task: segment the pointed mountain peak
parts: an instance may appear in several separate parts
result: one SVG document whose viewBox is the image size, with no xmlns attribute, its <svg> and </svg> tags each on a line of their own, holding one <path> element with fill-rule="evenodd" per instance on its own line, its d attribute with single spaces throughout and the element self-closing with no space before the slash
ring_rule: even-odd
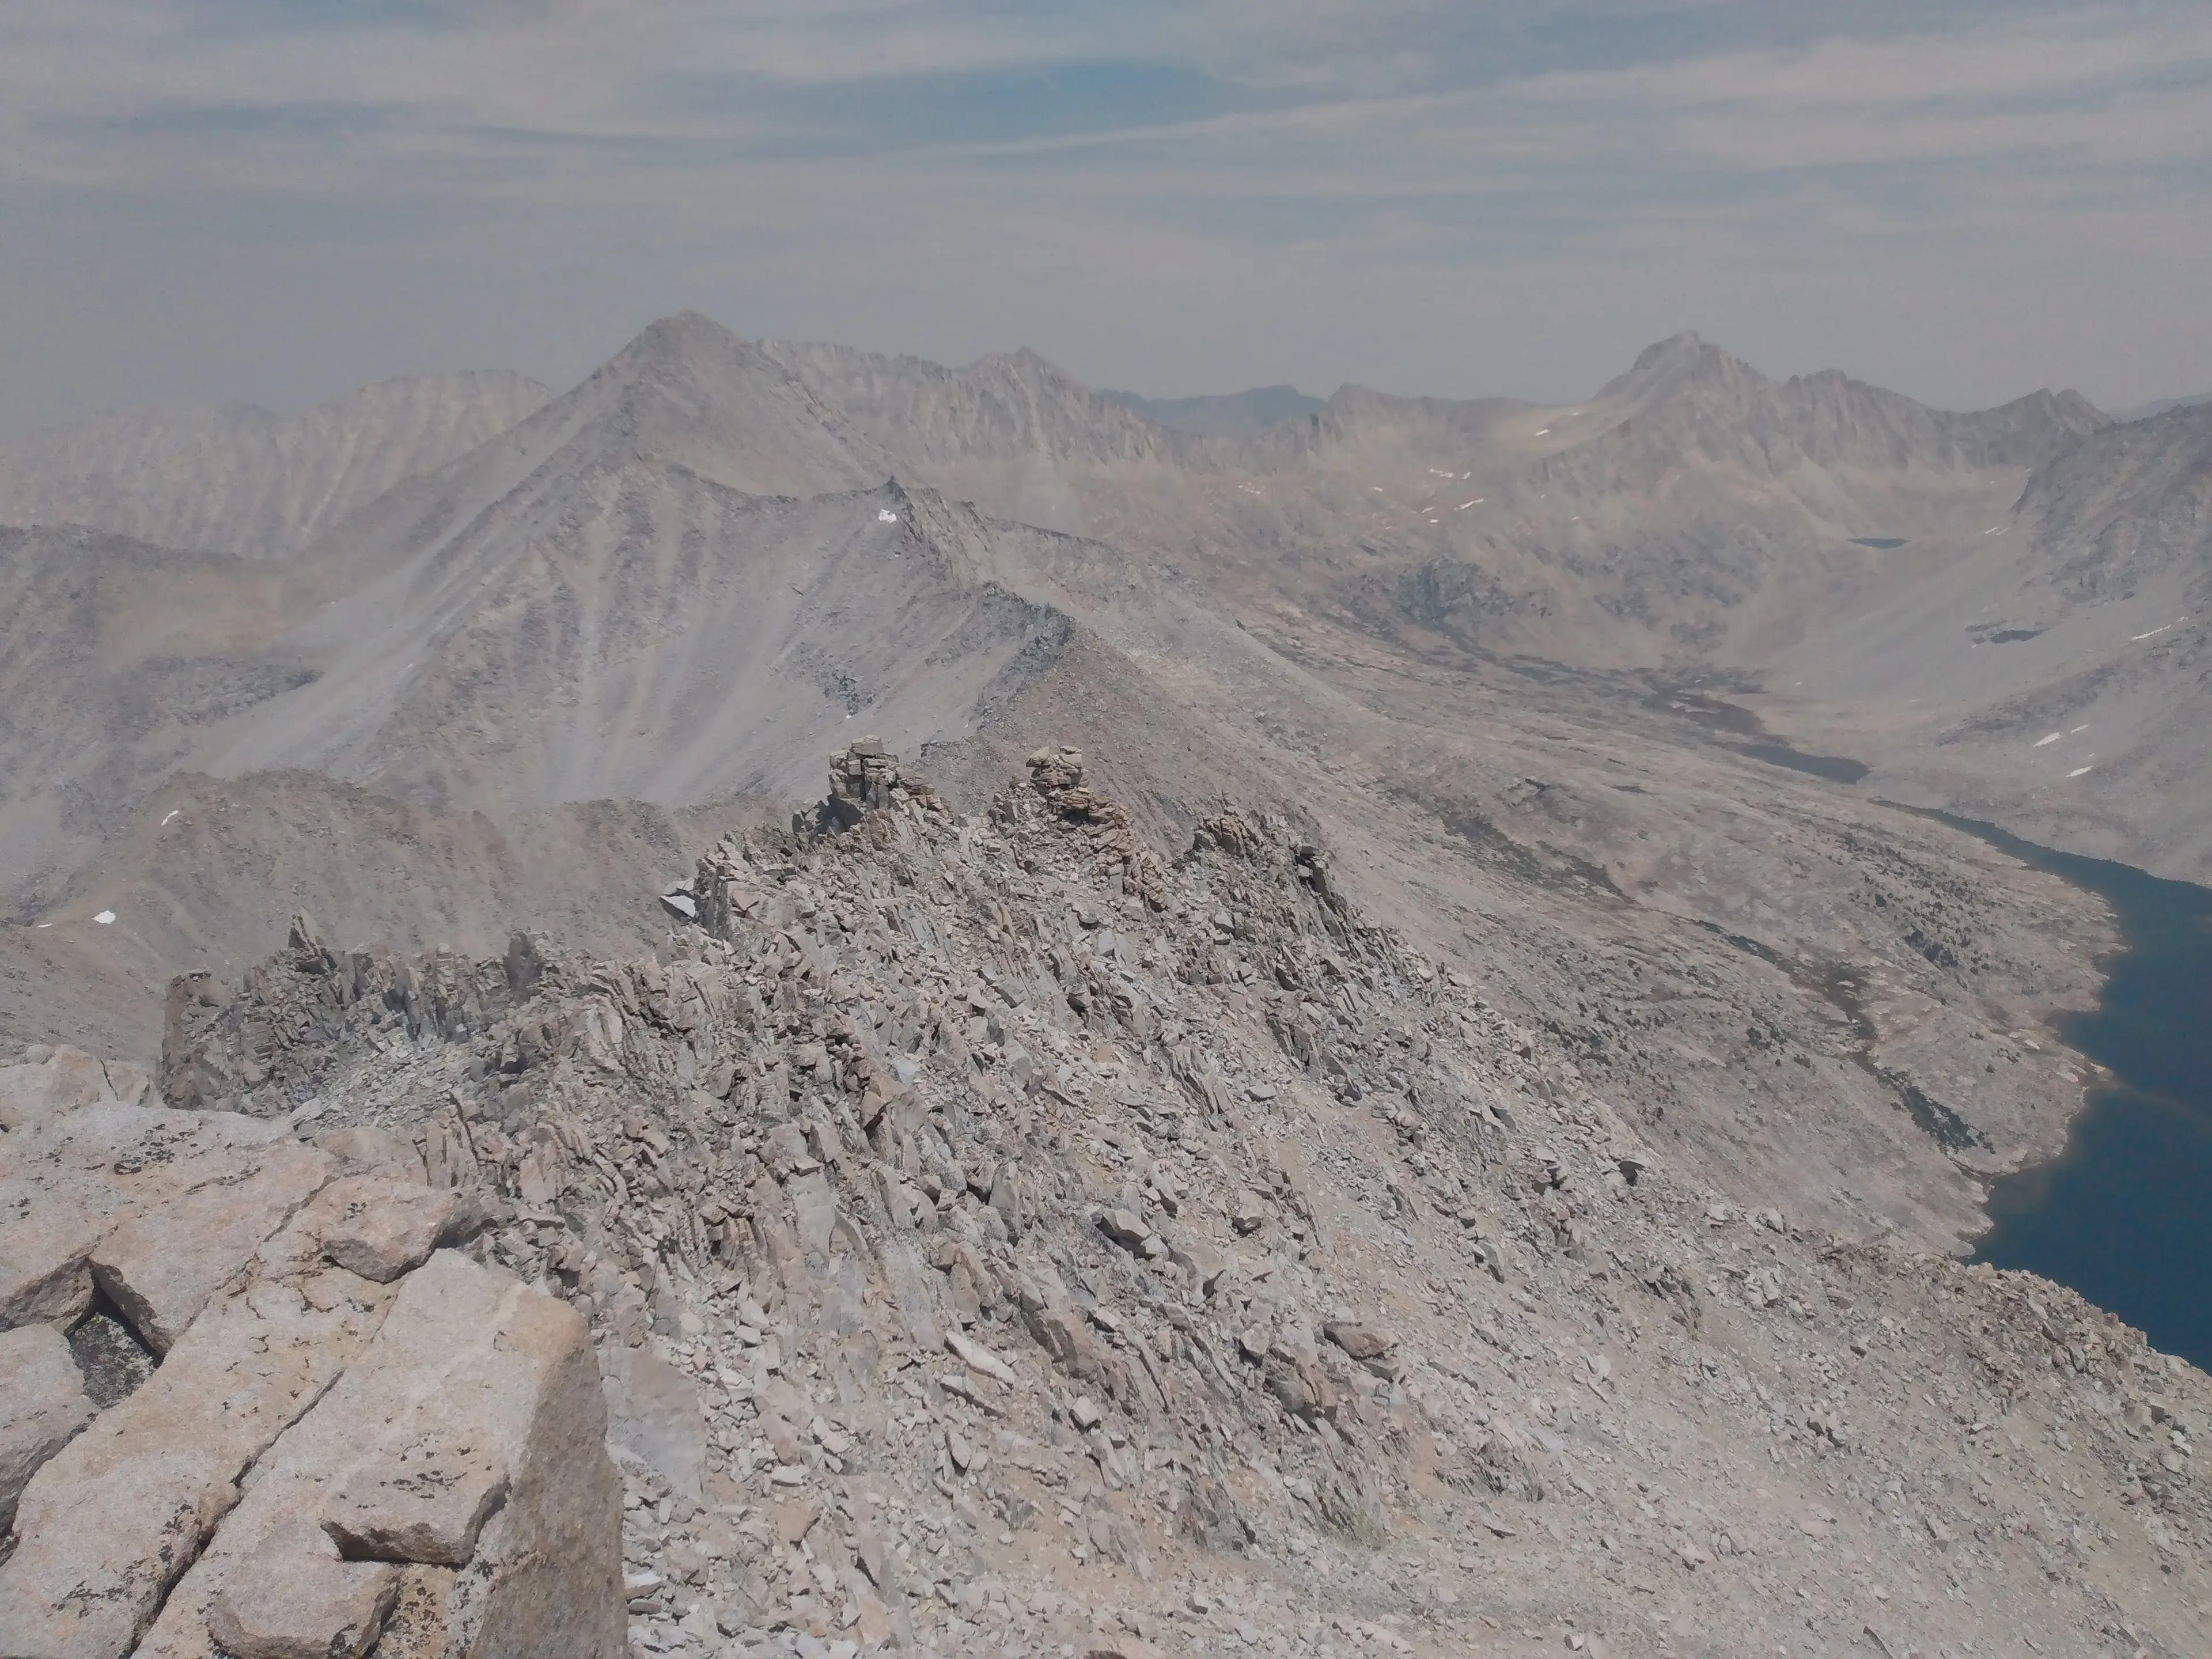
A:
<svg viewBox="0 0 2212 1659">
<path fill-rule="evenodd" d="M 2049 406 L 2057 416 L 2078 430 L 2088 430 L 2112 422 L 2114 417 L 2106 412 L 2081 392 L 2069 388 L 2054 392 L 2045 390 L 2035 395 L 2049 398 Z"/>
<path fill-rule="evenodd" d="M 1010 351 L 992 353 L 979 360 L 974 368 L 987 368 L 1032 385 L 1053 386 L 1087 393 L 1092 389 L 1033 348 L 1024 345 Z"/>
<path fill-rule="evenodd" d="M 602 372 L 629 376 L 661 367 L 703 362 L 727 362 L 748 356 L 759 356 L 757 347 L 710 318 L 694 311 L 685 311 L 659 319 L 648 325 L 605 365 Z"/>
<path fill-rule="evenodd" d="M 675 341 L 714 341 L 738 343 L 740 337 L 719 322 L 697 311 L 687 309 L 657 319 L 642 331 L 640 338 L 662 338 Z"/>
<path fill-rule="evenodd" d="M 1631 373 L 1639 374 L 1694 362 L 1709 349 L 1699 335 L 1692 331 L 1683 331 L 1647 347 L 1635 360 Z"/>
<path fill-rule="evenodd" d="M 1694 388 L 1708 388 L 1738 396 L 1744 388 L 1766 385 L 1765 378 L 1747 364 L 1692 331 L 1683 331 L 1648 347 L 1639 354 L 1630 370 L 1602 388 L 1599 396 L 1626 398 L 1644 404 Z"/>
<path fill-rule="evenodd" d="M 1717 376 L 1744 376 L 1764 379 L 1744 361 L 1695 332 L 1685 331 L 1648 347 L 1638 356 L 1631 371 L 1631 375 L 1663 376 L 1690 375 L 1700 378 Z"/>
<path fill-rule="evenodd" d="M 584 444 L 611 455 L 648 457 L 670 462 L 744 494 L 802 496 L 874 487 L 891 471 L 888 457 L 818 402 L 787 365 L 763 347 L 696 312 L 683 312 L 651 323 L 582 384 L 551 404 L 532 423 L 556 445 Z"/>
</svg>

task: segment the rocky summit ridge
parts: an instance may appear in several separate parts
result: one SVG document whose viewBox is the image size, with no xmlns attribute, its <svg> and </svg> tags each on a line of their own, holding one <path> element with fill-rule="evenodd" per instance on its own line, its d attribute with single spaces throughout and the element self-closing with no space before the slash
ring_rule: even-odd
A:
<svg viewBox="0 0 2212 1659">
<path fill-rule="evenodd" d="M 1220 811 L 1166 857 L 1072 749 L 1041 749 L 981 811 L 965 815 L 878 742 L 841 750 L 817 811 L 725 836 L 658 902 L 670 926 L 653 957 L 596 961 L 526 933 L 495 959 L 336 948 L 303 916 L 280 953 L 235 981 L 191 975 L 172 988 L 155 1108 L 111 1098 L 146 1082 L 81 1054 L 37 1052 L 1 1074 L 0 1177 L 14 1202 L 76 1204 L 80 1226 L 0 1231 L 16 1296 L 0 1359 L 42 1382 L 0 1390 L 0 1466 L 28 1474 L 0 1586 L 0 1653 L 444 1653 L 1294 1655 L 2201 1652 L 2208 1507 L 2192 1452 L 2212 1415 L 2212 1383 L 2058 1287 L 1724 1198 L 1659 1151 L 1547 1030 L 1518 1022 L 1345 896 L 1331 852 L 1269 812 Z M 252 1429 L 182 1407 L 251 1319 L 301 1358 Z M 524 1365 L 538 1413 L 457 1425 L 453 1392 L 410 1381 L 428 1363 Z M 65 1155 L 66 1182 L 38 1160 L 124 1115 L 252 1174 L 195 1185 L 191 1158 Z M 98 1499 L 118 1613 L 91 1622 L 55 1516 Z M 499 1600 L 562 1526 L 607 1550 L 605 1571 Z M 58 1328 L 82 1363 L 95 1325 L 131 1363 L 100 1402 L 72 1395 Z M 122 1456 L 157 1429 L 203 1482 L 180 1508 Z M 440 1472 L 420 1525 L 381 1519 L 423 1456 Z M 148 1182 L 234 1221 L 188 1231 L 144 1200 Z M 572 1462 L 565 1510 L 529 1474 L 548 1448 Z M 547 1334 L 519 1360 L 485 1336 L 505 1319 Z M 568 1595 L 559 1626 L 499 1621 Z M 21 1251 L 80 1237 L 40 1278 Z M 622 1479 L 594 1486 L 601 1429 Z M 574 1389 L 587 1333 L 599 1387 Z"/>
</svg>

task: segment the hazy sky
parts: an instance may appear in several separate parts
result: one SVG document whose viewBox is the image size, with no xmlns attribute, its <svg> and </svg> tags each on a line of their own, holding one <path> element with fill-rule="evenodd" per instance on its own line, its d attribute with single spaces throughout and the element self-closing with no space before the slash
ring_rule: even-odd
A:
<svg viewBox="0 0 2212 1659">
<path fill-rule="evenodd" d="M 10 0 L 0 9 L 0 433 L 134 403 L 242 399 L 291 408 L 389 374 L 507 366 L 566 385 L 657 314 L 696 307 L 744 333 L 826 338 L 953 361 L 1028 343 L 1094 383 L 1170 396 L 1287 380 L 1321 393 L 1347 380 L 1410 392 L 1576 396 L 1601 383 L 1652 339 L 1693 327 L 1776 374 L 1831 365 L 1954 407 L 2070 384 L 2111 406 L 2212 386 L 2212 3 L 2164 0 L 2107 6 L 1972 0 L 1103 0 L 1026 4 L 977 0 Z"/>
</svg>

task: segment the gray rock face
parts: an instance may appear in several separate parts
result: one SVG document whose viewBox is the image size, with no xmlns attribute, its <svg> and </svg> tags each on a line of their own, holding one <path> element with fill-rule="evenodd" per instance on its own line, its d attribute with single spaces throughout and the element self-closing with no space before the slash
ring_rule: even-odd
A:
<svg viewBox="0 0 2212 1659">
<path fill-rule="evenodd" d="M 64 1045 L 45 1061 L 0 1067 L 0 1128 L 14 1132 L 103 1099 L 116 1098 L 100 1060 L 81 1050 Z"/>
<path fill-rule="evenodd" d="M 92 1418 L 94 1409 L 64 1337 L 51 1326 L 35 1325 L 0 1334 L 0 1535 L 12 1525 L 18 1498 L 33 1473 L 66 1443 Z"/>
<path fill-rule="evenodd" d="M 706 1427 L 697 1390 L 691 1380 L 648 1350 L 615 1347 L 605 1355 L 605 1391 L 610 1420 L 609 1440 L 618 1450 L 657 1474 L 687 1506 L 696 1507 L 701 1501 L 707 1454 Z"/>
</svg>

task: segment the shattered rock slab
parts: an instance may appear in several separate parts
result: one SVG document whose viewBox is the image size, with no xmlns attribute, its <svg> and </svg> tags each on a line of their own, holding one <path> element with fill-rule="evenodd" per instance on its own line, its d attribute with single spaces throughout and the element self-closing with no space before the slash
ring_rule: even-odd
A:
<svg viewBox="0 0 2212 1659">
<path fill-rule="evenodd" d="M 47 1659 L 117 1659 L 134 1648 L 173 1583 L 239 1498 L 239 1478 L 331 1386 L 377 1328 L 391 1292 L 353 1276 L 332 1273 L 304 1286 L 261 1280 L 227 1297 L 191 1325 L 149 1382 L 69 1443 L 29 1480 L 17 1510 L 18 1549 L 0 1568 L 0 1651 Z"/>
<path fill-rule="evenodd" d="M 227 1616 L 261 1604 L 253 1586 L 270 1563 L 289 1562 L 329 1589 L 290 1631 L 332 1639 L 354 1628 L 332 1616 L 367 1607 L 402 1565 L 466 1569 L 410 1583 L 435 1593 L 401 1596 L 397 1619 L 410 1621 L 405 1651 L 614 1659 L 628 1646 L 620 1581 L 620 1489 L 605 1449 L 605 1404 L 587 1330 L 574 1311 L 504 1273 L 443 1250 L 404 1279 L 374 1340 L 316 1407 L 264 1459 L 251 1488 L 172 1593 L 137 1652 L 147 1659 L 212 1659 Z M 274 1612 L 262 1628 L 273 1640 L 287 1632 Z"/>
<path fill-rule="evenodd" d="M 374 1459 L 342 1477 L 322 1517 L 322 1526 L 345 1559 L 462 1567 L 472 1559 L 482 1527 L 506 1498 L 509 1482 L 502 1462 L 491 1452 L 433 1435 L 403 1449 L 394 1457 Z"/>
<path fill-rule="evenodd" d="M 508 1274 L 435 1247 L 480 1221 L 486 1200 L 474 1190 L 425 1184 L 398 1136 L 358 1130 L 325 1149 L 302 1144 L 286 1124 L 226 1113 L 143 1109 L 93 1094 L 110 1073 L 64 1058 L 69 1101 L 0 1142 L 0 1523 L 13 1514 L 18 1541 L 0 1564 L 0 1654 L 13 1659 L 119 1659 L 130 1652 L 269 1659 L 359 1659 L 402 1621 L 386 1652 L 613 1656 L 626 1645 L 620 1590 L 620 1495 L 605 1447 L 605 1410 L 587 1329 L 575 1311 Z M 133 1391 L 91 1398 L 64 1325 L 88 1319 L 166 1358 Z"/>
</svg>

